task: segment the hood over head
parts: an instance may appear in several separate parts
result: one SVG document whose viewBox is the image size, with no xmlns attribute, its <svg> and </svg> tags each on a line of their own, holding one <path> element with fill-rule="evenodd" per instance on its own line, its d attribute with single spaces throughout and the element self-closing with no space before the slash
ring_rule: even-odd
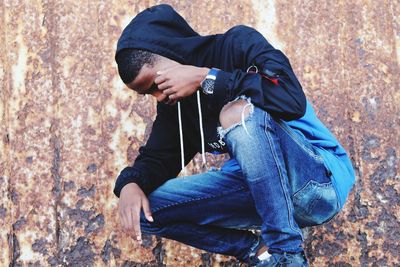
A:
<svg viewBox="0 0 400 267">
<path fill-rule="evenodd" d="M 122 50 L 128 48 L 139 49 L 148 51 L 168 58 L 183 64 L 197 65 L 199 59 L 198 55 L 204 56 L 213 44 L 212 41 L 217 35 L 201 36 L 191 28 L 187 22 L 169 5 L 163 4 L 148 8 L 137 15 L 127 26 L 123 31 L 118 41 L 116 55 Z M 181 157 L 181 165 L 184 175 L 186 174 L 183 139 L 183 131 L 181 113 L 181 101 L 178 102 L 178 117 Z M 202 157 L 204 166 L 206 166 L 204 134 L 202 120 L 200 96 L 200 91 L 196 90 L 199 116 L 199 122 L 201 139 Z"/>
<path fill-rule="evenodd" d="M 137 15 L 127 26 L 123 31 L 118 41 L 116 54 L 123 49 L 130 48 L 145 50 L 168 58 L 176 61 L 182 64 L 187 64 L 192 63 L 199 49 L 203 49 L 209 45 L 215 35 L 201 36 L 190 27 L 189 24 L 169 5 L 163 4 L 148 8 Z"/>
</svg>

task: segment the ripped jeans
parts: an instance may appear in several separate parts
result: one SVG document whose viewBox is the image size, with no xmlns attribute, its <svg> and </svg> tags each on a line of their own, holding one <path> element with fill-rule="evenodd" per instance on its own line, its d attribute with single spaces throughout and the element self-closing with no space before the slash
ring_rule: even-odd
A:
<svg viewBox="0 0 400 267">
<path fill-rule="evenodd" d="M 149 199 L 154 221 L 153 223 L 147 222 L 142 213 L 141 228 L 143 233 L 153 234 L 172 239 L 211 252 L 234 256 L 241 261 L 246 261 L 250 255 L 254 254 L 260 240 L 267 246 L 270 253 L 295 252 L 303 251 L 301 245 L 303 241 L 301 227 L 321 224 L 331 219 L 339 210 L 338 200 L 331 181 L 331 175 L 325 166 L 321 157 L 308 142 L 295 133 L 285 123 L 274 120 L 267 112 L 252 106 L 252 113 L 244 120 L 245 128 L 241 123 L 224 131 L 224 138 L 227 143 L 230 153 L 237 161 L 240 167 L 237 171 L 214 170 L 200 174 L 169 180 L 149 195 Z M 246 229 L 261 227 L 261 238 Z"/>
</svg>

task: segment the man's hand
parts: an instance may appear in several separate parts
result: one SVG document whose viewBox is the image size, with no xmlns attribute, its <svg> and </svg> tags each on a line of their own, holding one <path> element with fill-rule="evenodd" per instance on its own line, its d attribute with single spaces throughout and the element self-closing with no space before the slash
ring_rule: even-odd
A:
<svg viewBox="0 0 400 267">
<path fill-rule="evenodd" d="M 137 241 L 141 241 L 140 218 L 140 212 L 142 208 L 145 216 L 148 221 L 152 222 L 154 221 L 152 217 L 148 200 L 144 193 L 137 184 L 133 183 L 129 183 L 123 187 L 120 194 L 119 203 L 119 214 L 121 223 L 124 231 L 129 234 L 133 233 Z"/>
<path fill-rule="evenodd" d="M 177 101 L 193 94 L 200 86 L 201 81 L 205 78 L 209 70 L 208 68 L 203 68 L 187 65 L 180 64 L 171 68 L 160 71 L 157 72 L 157 76 L 154 81 L 157 85 L 159 90 L 162 90 L 164 95 L 167 95 L 169 100 L 165 103 L 172 105 L 176 103 Z"/>
</svg>

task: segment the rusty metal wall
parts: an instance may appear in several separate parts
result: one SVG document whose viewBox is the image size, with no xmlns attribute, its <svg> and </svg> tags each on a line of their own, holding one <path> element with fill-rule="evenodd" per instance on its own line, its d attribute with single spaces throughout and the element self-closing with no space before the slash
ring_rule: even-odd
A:
<svg viewBox="0 0 400 267">
<path fill-rule="evenodd" d="M 0 266 L 146 266 L 237 266 L 231 258 L 208 253 L 168 240 L 148 236 L 141 247 L 120 231 L 117 213 L 117 201 L 112 192 L 115 177 L 121 169 L 135 158 L 139 145 L 147 138 L 155 112 L 155 101 L 126 90 L 118 78 L 113 56 L 117 39 L 122 29 L 138 11 L 161 1 L 51 0 L 2 0 L 0 4 L 0 112 L 1 116 L 0 163 Z M 312 266 L 400 266 L 400 185 L 399 181 L 400 81 L 400 1 L 385 0 L 318 1 L 314 0 L 270 0 L 180 1 L 166 1 L 171 4 L 202 34 L 222 32 L 237 24 L 246 24 L 257 28 L 275 45 L 287 54 L 309 98 L 315 106 L 321 118 L 349 151 L 357 172 L 357 183 L 343 212 L 329 224 L 307 230 L 306 250 Z M 193 172 L 198 171 L 196 161 L 190 165 Z"/>
</svg>

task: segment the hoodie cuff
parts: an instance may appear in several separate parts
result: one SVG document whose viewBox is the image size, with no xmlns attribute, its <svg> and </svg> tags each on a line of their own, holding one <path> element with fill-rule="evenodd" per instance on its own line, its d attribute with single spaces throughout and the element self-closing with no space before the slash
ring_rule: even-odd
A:
<svg viewBox="0 0 400 267">
<path fill-rule="evenodd" d="M 229 102 L 230 98 L 229 82 L 230 82 L 232 74 L 231 73 L 220 70 L 219 70 L 217 75 L 216 78 L 214 86 L 214 91 L 213 95 L 217 100 L 221 107 L 228 102 Z"/>
<path fill-rule="evenodd" d="M 113 192 L 119 199 L 121 191 L 124 186 L 129 183 L 136 183 L 143 191 L 143 185 L 142 180 L 139 176 L 139 174 L 135 171 L 134 171 L 132 167 L 127 167 L 122 170 L 120 174 L 117 178 L 113 191 Z"/>
</svg>

